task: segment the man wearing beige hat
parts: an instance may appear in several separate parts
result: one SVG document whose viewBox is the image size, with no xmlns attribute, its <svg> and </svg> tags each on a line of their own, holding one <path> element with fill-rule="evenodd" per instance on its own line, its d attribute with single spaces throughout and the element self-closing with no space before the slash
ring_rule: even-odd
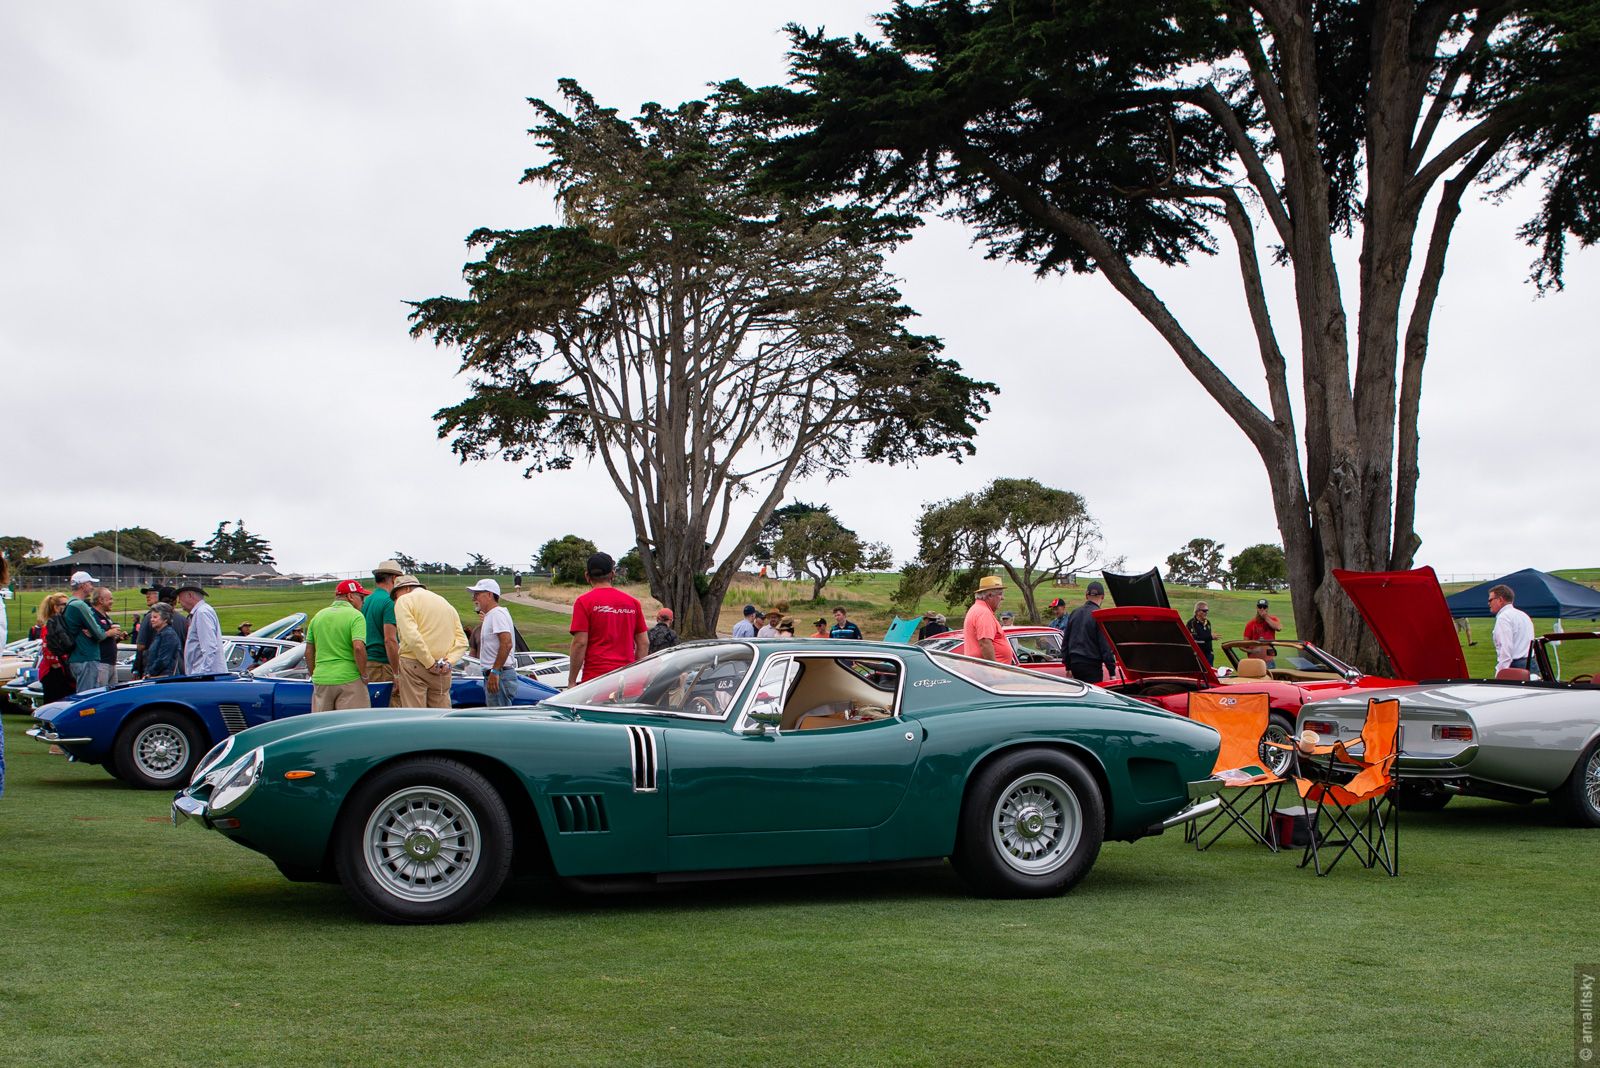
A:
<svg viewBox="0 0 1600 1068">
<path fill-rule="evenodd" d="M 415 575 L 403 574 L 394 581 L 390 591 L 394 601 L 399 647 L 395 669 L 395 688 L 391 707 L 416 708 L 449 708 L 452 665 L 466 653 L 469 646 L 457 612 L 444 598 L 424 588 Z"/>
<path fill-rule="evenodd" d="M 984 576 L 980 580 L 973 604 L 966 614 L 963 626 L 963 644 L 959 651 L 963 655 L 1013 665 L 1015 657 L 997 617 L 998 606 L 1003 598 L 1004 588 L 1002 580 L 996 576 Z"/>
<path fill-rule="evenodd" d="M 390 559 L 383 561 L 373 569 L 373 589 L 364 602 L 362 609 L 367 623 L 366 664 L 364 675 L 365 682 L 391 682 L 395 680 L 394 664 L 398 662 L 398 633 L 394 602 L 391 591 L 396 579 L 404 572 L 396 561 Z"/>
</svg>

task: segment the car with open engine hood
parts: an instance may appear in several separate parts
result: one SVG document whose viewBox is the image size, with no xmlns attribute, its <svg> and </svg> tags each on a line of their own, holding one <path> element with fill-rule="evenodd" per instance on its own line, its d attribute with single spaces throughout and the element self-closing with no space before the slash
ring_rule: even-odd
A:
<svg viewBox="0 0 1600 1068">
<path fill-rule="evenodd" d="M 1189 693 L 1214 690 L 1236 693 L 1264 693 L 1269 696 L 1271 709 L 1261 751 L 1262 765 L 1280 775 L 1287 769 L 1293 754 L 1280 747 L 1289 741 L 1297 714 L 1306 702 L 1358 690 L 1394 685 L 1396 680 L 1354 673 L 1335 678 L 1275 677 L 1276 656 L 1241 657 L 1230 672 L 1223 676 L 1206 660 L 1177 610 L 1152 605 L 1096 609 L 1094 618 L 1106 637 L 1118 665 L 1113 677 L 1101 685 L 1110 690 L 1186 716 Z M 1273 642 L 1263 650 L 1261 641 L 1250 643 L 1262 652 L 1274 651 L 1279 643 L 1288 648 L 1298 643 Z"/>
<path fill-rule="evenodd" d="M 1591 664 L 1600 635 L 1581 632 L 1551 634 L 1536 638 L 1531 651 L 1538 668 L 1533 679 L 1471 679 L 1451 615 L 1433 569 L 1426 567 L 1406 572 L 1333 572 L 1372 630 L 1396 672 L 1419 681 L 1417 685 L 1354 693 L 1305 705 L 1300 711 L 1296 729 L 1314 733 L 1323 744 L 1359 739 L 1369 697 L 1396 697 L 1400 704 L 1399 804 L 1412 809 L 1442 809 L 1457 793 L 1520 803 L 1549 798 L 1581 826 L 1600 826 L 1600 693 L 1589 670 L 1561 679 L 1557 651 L 1571 659 Z"/>
<path fill-rule="evenodd" d="M 1043 896 L 1064 892 L 1088 873 L 1105 839 L 1136 840 L 1207 809 L 1219 739 L 1211 728 L 1080 683 L 950 654 L 876 642 L 780 639 L 683 643 L 546 699 L 536 708 L 392 712 L 379 719 L 339 711 L 274 722 L 223 739 L 172 803 L 175 823 L 190 818 L 269 858 L 292 880 L 339 881 L 358 905 L 386 922 L 436 922 L 463 919 L 489 903 L 514 871 L 550 873 L 577 887 L 651 884 L 755 873 L 820 871 L 950 861 L 977 892 L 1000 896 Z"/>
<path fill-rule="evenodd" d="M 303 668 L 304 645 L 292 642 L 276 657 L 251 671 L 149 679 L 83 692 L 36 709 L 28 736 L 62 749 L 69 761 L 98 764 L 129 785 L 150 789 L 174 789 L 188 782 L 202 754 L 222 740 L 259 724 L 310 713 L 313 687 Z M 482 706 L 486 699 L 481 670 L 474 675 L 460 668 L 452 679 L 450 692 L 453 708 Z M 557 691 L 524 675 L 515 699 L 518 704 L 533 704 Z M 393 693 L 393 683 L 367 684 L 373 709 L 389 709 Z"/>
</svg>

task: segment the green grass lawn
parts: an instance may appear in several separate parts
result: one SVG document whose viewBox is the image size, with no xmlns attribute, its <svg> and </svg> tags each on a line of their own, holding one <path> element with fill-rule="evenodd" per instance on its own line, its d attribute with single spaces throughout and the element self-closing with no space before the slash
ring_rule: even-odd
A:
<svg viewBox="0 0 1600 1068">
<path fill-rule="evenodd" d="M 264 859 L 193 825 L 170 827 L 165 795 L 130 790 L 97 768 L 72 765 L 22 736 L 23 718 L 5 716 L 8 776 L 0 811 L 0 1060 L 9 1065 L 744 1064 L 1461 1064 L 1518 1066 L 1566 1063 L 1572 1052 L 1573 966 L 1600 961 L 1592 904 L 1600 873 L 1600 832 L 1561 827 L 1548 804 L 1518 807 L 1458 798 L 1444 813 L 1404 818 L 1399 879 L 1346 862 L 1323 880 L 1280 855 L 1230 839 L 1197 855 L 1175 833 L 1134 844 L 1108 843 L 1088 880 L 1064 898 L 1021 902 L 972 899 L 949 869 L 727 882 L 646 894 L 568 898 L 547 882 L 516 883 L 478 921 L 455 927 L 395 928 L 365 922 L 337 887 L 290 884 Z"/>
</svg>

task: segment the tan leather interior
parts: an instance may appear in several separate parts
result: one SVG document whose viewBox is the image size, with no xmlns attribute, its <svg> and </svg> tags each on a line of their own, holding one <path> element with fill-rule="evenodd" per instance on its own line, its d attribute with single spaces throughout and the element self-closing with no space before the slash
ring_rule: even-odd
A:
<svg viewBox="0 0 1600 1068">
<path fill-rule="evenodd" d="M 805 669 L 786 702 L 779 729 L 786 730 L 841 726 L 860 720 L 845 720 L 845 712 L 852 702 L 859 708 L 882 708 L 893 714 L 894 694 L 885 692 L 869 684 L 834 660 L 823 658 L 799 658 Z"/>
<path fill-rule="evenodd" d="M 1234 673 L 1220 680 L 1226 684 L 1244 683 L 1255 683 L 1269 678 L 1265 661 L 1259 658 L 1243 658 L 1239 662 Z"/>
</svg>

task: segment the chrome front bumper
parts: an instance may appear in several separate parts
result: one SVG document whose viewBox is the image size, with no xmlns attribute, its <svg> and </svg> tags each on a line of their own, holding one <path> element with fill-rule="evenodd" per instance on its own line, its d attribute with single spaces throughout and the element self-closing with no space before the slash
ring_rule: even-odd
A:
<svg viewBox="0 0 1600 1068">
<path fill-rule="evenodd" d="M 172 804 L 171 815 L 173 825 L 178 826 L 188 819 L 192 818 L 204 822 L 209 812 L 209 806 L 205 802 L 185 794 L 180 793 L 175 798 Z"/>
<path fill-rule="evenodd" d="M 89 743 L 94 740 L 86 737 L 78 738 L 63 737 L 55 733 L 53 729 L 44 725 L 25 730 L 25 735 L 46 744 L 69 746 Z"/>
</svg>

